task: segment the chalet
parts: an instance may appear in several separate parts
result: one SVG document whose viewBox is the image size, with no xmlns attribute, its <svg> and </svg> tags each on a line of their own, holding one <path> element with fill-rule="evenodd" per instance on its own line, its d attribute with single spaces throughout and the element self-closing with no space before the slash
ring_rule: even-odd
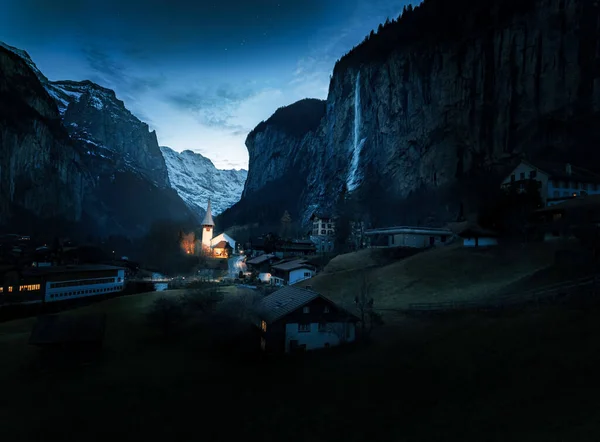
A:
<svg viewBox="0 0 600 442">
<path fill-rule="evenodd" d="M 463 245 L 466 247 L 486 247 L 498 245 L 498 240 L 499 234 L 496 232 L 482 227 L 477 223 L 469 221 L 464 221 L 466 222 L 453 223 L 449 225 L 450 230 L 458 236 L 463 239 Z"/>
<path fill-rule="evenodd" d="M 271 253 L 269 254 L 263 254 L 246 261 L 246 265 L 250 271 L 262 273 L 269 273 L 272 264 L 280 260 L 276 255 Z"/>
<path fill-rule="evenodd" d="M 589 195 L 600 194 L 600 176 L 586 169 L 568 163 L 564 164 L 539 161 L 533 162 L 524 160 L 502 181 L 502 188 L 508 188 L 515 185 L 519 190 L 524 191 L 529 183 L 534 182 L 539 190 L 545 206 L 557 204 L 569 199 Z"/>
<path fill-rule="evenodd" d="M 449 240 L 453 236 L 453 232 L 446 228 L 412 227 L 403 226 L 399 227 L 391 227 L 375 229 L 370 229 L 365 231 L 365 236 L 376 237 L 387 237 L 387 247 L 427 248 L 447 244 Z"/>
<path fill-rule="evenodd" d="M 271 284 L 279 286 L 288 285 L 292 285 L 298 282 L 314 277 L 316 273 L 315 268 L 304 260 L 300 259 L 301 260 L 295 260 L 279 263 L 271 267 Z"/>
<path fill-rule="evenodd" d="M 315 244 L 317 253 L 327 253 L 332 252 L 334 248 L 335 226 L 335 219 L 330 215 L 313 213 L 310 219 L 312 223 L 312 228 L 310 238 L 310 240 Z"/>
<path fill-rule="evenodd" d="M 591 195 L 580 197 L 567 200 L 561 203 L 555 204 L 536 211 L 530 217 L 530 223 L 544 240 L 550 240 L 556 238 L 567 237 L 571 237 L 577 229 L 583 226 L 596 224 L 600 224 L 600 195 Z"/>
<path fill-rule="evenodd" d="M 291 352 L 324 348 L 354 341 L 356 336 L 356 325 L 358 318 L 315 291 L 308 289 L 293 287 L 284 287 L 263 299 L 259 305 L 257 323 L 261 333 L 261 348 L 268 352 Z"/>
<path fill-rule="evenodd" d="M 285 258 L 295 256 L 308 256 L 316 254 L 316 246 L 312 241 L 308 240 L 281 240 L 277 241 L 275 255 L 280 258 Z"/>
</svg>

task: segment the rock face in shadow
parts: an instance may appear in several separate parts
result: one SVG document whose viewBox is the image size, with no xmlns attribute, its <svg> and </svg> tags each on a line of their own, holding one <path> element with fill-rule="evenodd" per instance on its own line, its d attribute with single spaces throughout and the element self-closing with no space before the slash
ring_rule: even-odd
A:
<svg viewBox="0 0 600 442">
<path fill-rule="evenodd" d="M 30 213 L 35 216 L 49 218 L 61 218 L 71 221 L 81 220 L 86 177 L 80 156 L 62 124 L 58 110 L 53 100 L 44 89 L 34 73 L 22 59 L 4 48 L 0 46 L 0 216 L 4 222 L 17 211 Z"/>
<path fill-rule="evenodd" d="M 410 222 L 435 224 L 455 219 L 466 195 L 477 181 L 500 177 L 522 156 L 567 161 L 591 167 L 600 160 L 600 153 L 593 146 L 600 140 L 600 129 L 596 123 L 600 104 L 599 54 L 596 50 L 600 36 L 598 4 L 587 0 L 494 0 L 490 2 L 429 0 L 378 30 L 340 60 L 335 66 L 325 107 L 326 111 L 317 128 L 311 127 L 301 133 L 287 134 L 269 121 L 262 123 L 260 133 L 248 136 L 247 144 L 250 155 L 249 173 L 242 201 L 280 177 L 300 175 L 302 192 L 286 193 L 285 199 L 305 222 L 313 210 L 333 208 L 348 179 L 354 150 L 356 92 L 360 94 L 360 137 L 365 139 L 358 160 L 359 186 L 354 193 L 365 216 L 377 224 Z M 248 214 L 246 222 L 256 221 Z"/>
<path fill-rule="evenodd" d="M 90 82 L 50 82 L 37 68 L 26 52 L 0 43 L 0 205 L 1 223 L 6 227 L 29 231 L 34 228 L 40 231 L 50 230 L 50 219 L 53 231 L 67 233 L 77 225 L 78 232 L 103 236 L 119 234 L 132 237 L 144 235 L 153 223 L 162 220 L 194 221 L 194 216 L 183 201 L 170 186 L 167 169 L 154 132 L 128 111 L 113 91 Z"/>
</svg>

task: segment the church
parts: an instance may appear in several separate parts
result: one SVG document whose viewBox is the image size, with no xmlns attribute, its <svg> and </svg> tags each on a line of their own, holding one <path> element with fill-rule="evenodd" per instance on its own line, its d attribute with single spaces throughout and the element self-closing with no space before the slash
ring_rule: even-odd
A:
<svg viewBox="0 0 600 442">
<path fill-rule="evenodd" d="M 223 233 L 213 237 L 215 224 L 212 215 L 211 203 L 209 198 L 205 217 L 201 223 L 202 229 L 201 242 L 200 247 L 196 248 L 202 255 L 220 259 L 224 259 L 229 258 L 236 249 L 236 241 L 228 235 Z"/>
</svg>

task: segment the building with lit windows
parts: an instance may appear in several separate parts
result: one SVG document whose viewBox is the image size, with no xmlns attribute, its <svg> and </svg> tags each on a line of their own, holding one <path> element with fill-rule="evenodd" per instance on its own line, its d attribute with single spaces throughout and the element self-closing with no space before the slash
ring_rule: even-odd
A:
<svg viewBox="0 0 600 442">
<path fill-rule="evenodd" d="M 102 265 L 74 265 L 68 266 L 31 267 L 20 269 L 10 269 L 4 272 L 0 289 L 0 305 L 8 304 L 49 303 L 86 297 L 112 294 L 120 292 L 124 289 L 125 268 Z"/>
</svg>

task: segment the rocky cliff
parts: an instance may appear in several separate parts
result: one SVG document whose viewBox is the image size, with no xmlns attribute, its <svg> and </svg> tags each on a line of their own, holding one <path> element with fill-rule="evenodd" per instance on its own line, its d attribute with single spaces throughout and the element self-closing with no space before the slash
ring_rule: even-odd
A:
<svg viewBox="0 0 600 442">
<path fill-rule="evenodd" d="M 326 113 L 317 127 L 293 136 L 285 134 L 267 121 L 261 125 L 260 135 L 250 135 L 246 143 L 250 154 L 249 175 L 241 204 L 278 177 L 290 176 L 300 180 L 301 192 L 287 193 L 285 199 L 293 202 L 299 215 L 305 220 L 315 208 L 331 209 L 344 191 L 357 196 L 363 209 L 375 223 L 438 223 L 455 218 L 473 176 L 501 176 L 518 156 L 555 158 L 589 166 L 600 160 L 600 151 L 590 148 L 600 137 L 598 124 L 591 124 L 598 116 L 600 97 L 598 41 L 600 24 L 598 4 L 590 0 L 494 0 L 489 2 L 471 1 L 426 0 L 421 6 L 406 11 L 399 19 L 382 26 L 340 60 L 335 66 L 326 105 Z"/>
<path fill-rule="evenodd" d="M 103 236 L 119 234 L 133 237 L 145 234 L 153 223 L 162 220 L 193 221 L 194 215 L 170 186 L 166 164 L 159 147 L 155 132 L 150 132 L 148 126 L 130 113 L 112 91 L 88 81 L 78 82 L 65 81 L 51 82 L 42 74 L 26 52 L 1 43 L 0 79 L 1 85 L 0 107 L 2 111 L 0 181 L 2 188 L 2 224 L 6 226 L 8 217 L 15 215 L 15 208 L 20 210 L 23 220 L 57 218 L 79 221 L 81 231 Z M 15 222 L 20 229 L 31 229 L 31 223 L 26 225 Z"/>
<path fill-rule="evenodd" d="M 219 214 L 239 201 L 242 193 L 247 176 L 247 170 L 221 170 L 216 168 L 211 160 L 197 153 L 187 150 L 179 153 L 166 146 L 161 146 L 161 151 L 165 159 L 172 188 L 176 190 L 178 194 L 199 219 L 204 217 L 209 198 L 212 204 L 213 214 Z"/>
<path fill-rule="evenodd" d="M 33 216 L 74 221 L 81 220 L 84 186 L 86 178 L 80 157 L 61 122 L 60 115 L 54 101 L 45 91 L 34 73 L 23 59 L 0 46 L 0 215 L 2 223 L 6 223 L 18 213 L 28 213 Z"/>
</svg>

